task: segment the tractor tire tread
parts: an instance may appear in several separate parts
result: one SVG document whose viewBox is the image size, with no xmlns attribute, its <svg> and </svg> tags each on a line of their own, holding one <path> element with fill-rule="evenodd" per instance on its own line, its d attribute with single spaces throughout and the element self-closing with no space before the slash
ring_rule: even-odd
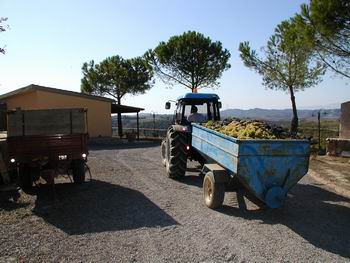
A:
<svg viewBox="0 0 350 263">
<path fill-rule="evenodd" d="M 167 176 L 174 179 L 183 177 L 185 174 L 187 166 L 187 155 L 186 148 L 187 140 L 187 136 L 186 134 L 177 132 L 171 127 L 168 131 L 167 136 L 167 140 L 171 141 L 170 142 L 169 157 L 166 161 L 167 163 Z"/>
</svg>

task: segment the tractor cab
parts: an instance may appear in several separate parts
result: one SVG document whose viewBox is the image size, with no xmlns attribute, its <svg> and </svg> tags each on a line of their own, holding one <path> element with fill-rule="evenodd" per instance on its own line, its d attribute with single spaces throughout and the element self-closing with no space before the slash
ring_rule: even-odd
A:
<svg viewBox="0 0 350 263">
<path fill-rule="evenodd" d="M 188 125 L 192 122 L 204 123 L 210 120 L 220 120 L 220 114 L 219 110 L 221 107 L 221 102 L 219 102 L 219 98 L 217 94 L 194 93 L 188 93 L 183 96 L 180 96 L 177 100 L 176 104 L 175 119 L 175 124 L 182 125 Z M 171 105 L 168 101 L 165 106 L 166 109 L 170 109 Z"/>
</svg>

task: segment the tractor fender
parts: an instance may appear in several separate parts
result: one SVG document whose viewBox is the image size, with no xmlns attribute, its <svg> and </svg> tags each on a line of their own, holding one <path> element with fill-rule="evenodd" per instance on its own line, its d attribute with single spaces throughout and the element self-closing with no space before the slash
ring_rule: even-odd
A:
<svg viewBox="0 0 350 263">
<path fill-rule="evenodd" d="M 174 131 L 184 133 L 189 133 L 191 130 L 190 126 L 178 125 L 172 125 L 172 126 L 174 130 Z"/>
</svg>

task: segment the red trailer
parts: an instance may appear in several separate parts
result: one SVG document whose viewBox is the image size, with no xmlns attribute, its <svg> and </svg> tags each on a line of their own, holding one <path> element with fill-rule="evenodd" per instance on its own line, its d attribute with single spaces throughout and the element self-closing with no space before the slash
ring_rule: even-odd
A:
<svg viewBox="0 0 350 263">
<path fill-rule="evenodd" d="M 9 111 L 7 115 L 8 127 L 8 134 L 7 141 L 9 165 L 10 169 L 17 171 L 20 185 L 24 190 L 28 190 L 32 188 L 34 182 L 41 176 L 49 183 L 53 183 L 55 177 L 61 174 L 72 174 L 74 183 L 83 183 L 85 180 L 85 164 L 87 160 L 88 153 L 87 110 L 83 109 L 59 109 L 37 110 L 22 110 L 18 109 L 14 111 Z"/>
</svg>

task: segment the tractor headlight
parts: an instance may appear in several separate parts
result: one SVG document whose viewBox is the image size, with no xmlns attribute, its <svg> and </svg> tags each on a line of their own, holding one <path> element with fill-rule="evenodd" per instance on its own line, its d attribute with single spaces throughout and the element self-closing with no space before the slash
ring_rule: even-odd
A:
<svg viewBox="0 0 350 263">
<path fill-rule="evenodd" d="M 82 159 L 83 157 L 85 159 L 87 156 L 86 152 L 85 154 L 84 152 L 82 155 Z"/>
<path fill-rule="evenodd" d="M 17 161 L 13 158 L 11 158 L 10 161 L 11 163 L 15 163 Z"/>
</svg>

